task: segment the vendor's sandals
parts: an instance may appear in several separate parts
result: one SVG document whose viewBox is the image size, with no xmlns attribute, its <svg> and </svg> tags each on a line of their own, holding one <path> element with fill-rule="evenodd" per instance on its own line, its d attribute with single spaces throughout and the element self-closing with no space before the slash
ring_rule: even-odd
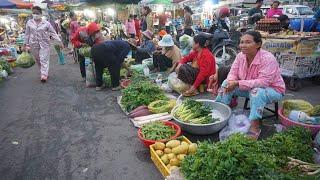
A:
<svg viewBox="0 0 320 180">
<path fill-rule="evenodd" d="M 41 78 L 41 82 L 43 83 L 47 83 L 46 82 L 48 78 L 46 76 L 42 76 Z"/>
<path fill-rule="evenodd" d="M 121 87 L 119 86 L 111 89 L 113 90 L 111 91 L 116 91 L 121 90 Z"/>
<path fill-rule="evenodd" d="M 257 130 L 257 132 L 250 129 L 247 133 L 247 136 L 255 140 L 257 140 L 259 137 L 261 133 L 261 129 L 260 128 L 258 132 Z"/>
</svg>

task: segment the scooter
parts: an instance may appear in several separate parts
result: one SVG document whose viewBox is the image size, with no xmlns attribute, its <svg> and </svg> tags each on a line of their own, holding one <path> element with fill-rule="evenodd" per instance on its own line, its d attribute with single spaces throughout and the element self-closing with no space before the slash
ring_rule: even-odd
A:
<svg viewBox="0 0 320 180">
<path fill-rule="evenodd" d="M 238 53 L 238 49 L 236 44 L 237 43 L 230 39 L 230 37 L 229 33 L 225 30 L 217 26 L 214 27 L 210 29 L 215 29 L 209 33 L 202 32 L 198 33 L 206 37 L 207 41 L 207 46 L 212 52 L 215 56 L 217 65 L 220 67 L 230 67 L 233 63 Z"/>
</svg>

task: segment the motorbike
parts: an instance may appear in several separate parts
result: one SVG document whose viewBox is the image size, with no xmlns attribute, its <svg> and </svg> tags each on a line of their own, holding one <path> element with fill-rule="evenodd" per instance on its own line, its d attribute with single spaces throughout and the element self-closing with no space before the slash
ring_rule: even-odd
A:
<svg viewBox="0 0 320 180">
<path fill-rule="evenodd" d="M 203 35 L 207 40 L 207 46 L 212 52 L 215 56 L 217 65 L 220 67 L 230 67 L 233 63 L 238 53 L 238 50 L 237 43 L 230 38 L 230 36 L 229 32 L 228 32 L 217 25 L 213 25 L 208 32 L 200 32 L 199 34 Z"/>
</svg>

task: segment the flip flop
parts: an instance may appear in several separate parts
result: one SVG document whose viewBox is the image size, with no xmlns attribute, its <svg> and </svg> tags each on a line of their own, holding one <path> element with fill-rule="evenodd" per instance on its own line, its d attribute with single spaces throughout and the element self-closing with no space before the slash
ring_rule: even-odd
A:
<svg viewBox="0 0 320 180">
<path fill-rule="evenodd" d="M 250 130 L 247 132 L 247 136 L 255 140 L 257 140 L 259 137 L 261 133 L 261 129 L 260 128 L 258 132 L 252 131 L 254 130 Z"/>
</svg>

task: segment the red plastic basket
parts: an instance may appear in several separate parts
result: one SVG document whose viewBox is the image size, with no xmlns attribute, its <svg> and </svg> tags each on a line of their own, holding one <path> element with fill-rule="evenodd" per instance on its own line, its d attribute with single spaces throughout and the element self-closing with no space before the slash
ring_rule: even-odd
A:
<svg viewBox="0 0 320 180">
<path fill-rule="evenodd" d="M 177 125 L 177 124 L 167 121 L 162 123 L 164 123 L 164 124 L 173 128 L 176 130 L 176 134 L 168 139 L 160 140 L 154 141 L 156 140 L 151 140 L 143 138 L 142 133 L 142 131 L 140 127 L 138 130 L 138 136 L 142 143 L 148 148 L 150 148 L 148 147 L 156 142 L 166 142 L 170 140 L 175 139 L 181 135 L 181 130 L 180 126 Z"/>
<path fill-rule="evenodd" d="M 281 108 L 278 110 L 278 114 L 280 118 L 281 124 L 286 127 L 297 126 L 301 126 L 305 128 L 310 130 L 313 135 L 316 135 L 317 133 L 320 129 L 320 125 L 305 124 L 300 122 L 293 121 L 283 115 L 283 109 Z"/>
</svg>

